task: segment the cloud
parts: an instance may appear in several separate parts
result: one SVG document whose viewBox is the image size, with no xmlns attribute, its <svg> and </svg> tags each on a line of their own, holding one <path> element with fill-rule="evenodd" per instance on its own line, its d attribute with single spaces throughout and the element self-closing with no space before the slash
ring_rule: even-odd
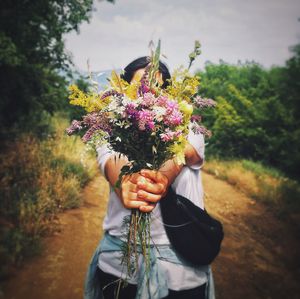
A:
<svg viewBox="0 0 300 299">
<path fill-rule="evenodd" d="M 68 49 L 72 51 L 76 65 L 82 69 L 86 69 L 86 59 L 90 59 L 93 69 L 103 69 L 123 67 L 136 57 L 145 55 L 149 52 L 147 46 L 150 40 L 162 39 L 162 50 L 168 57 L 167 62 L 171 69 L 183 63 L 187 63 L 187 56 L 192 49 L 194 40 L 201 39 L 203 53 L 202 57 L 196 62 L 195 67 L 203 66 L 206 60 L 217 62 L 221 59 L 233 63 L 239 60 L 254 60 L 266 66 L 274 64 L 283 64 L 290 54 L 287 48 L 299 41 L 299 29 L 298 14 L 300 6 L 298 0 L 254 0 L 250 2 L 234 0 L 188 0 L 184 1 L 176 0 L 150 0 L 117 0 L 115 5 L 103 1 L 95 3 L 97 10 L 93 15 L 90 23 L 81 25 L 79 35 L 73 33 L 66 35 L 66 44 Z"/>
</svg>

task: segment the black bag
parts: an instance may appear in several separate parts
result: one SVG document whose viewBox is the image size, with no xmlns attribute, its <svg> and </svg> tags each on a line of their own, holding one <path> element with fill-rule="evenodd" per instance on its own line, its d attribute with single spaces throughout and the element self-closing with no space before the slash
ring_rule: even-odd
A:
<svg viewBox="0 0 300 299">
<path fill-rule="evenodd" d="M 186 198 L 177 194 L 170 187 L 165 197 L 160 200 L 161 213 L 167 235 L 172 246 L 178 254 L 188 261 L 195 265 L 208 265 L 215 259 L 219 252 L 224 235 L 222 224 L 217 220 L 212 217 L 204 210 L 194 204 Z"/>
</svg>

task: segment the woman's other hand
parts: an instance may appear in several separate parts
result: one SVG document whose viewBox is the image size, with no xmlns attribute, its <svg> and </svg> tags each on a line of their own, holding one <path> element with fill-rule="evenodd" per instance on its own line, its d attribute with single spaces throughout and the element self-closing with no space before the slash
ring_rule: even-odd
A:
<svg viewBox="0 0 300 299">
<path fill-rule="evenodd" d="M 155 207 L 157 202 L 163 197 L 167 190 L 168 186 L 168 178 L 159 171 L 149 170 L 144 169 L 140 173 L 136 173 L 129 175 L 125 175 L 122 180 L 121 187 L 121 197 L 124 207 L 129 209 L 133 208 L 137 208 L 144 212 L 151 212 Z"/>
<path fill-rule="evenodd" d="M 157 202 L 166 194 L 169 182 L 167 177 L 159 171 L 144 169 L 141 172 L 141 177 L 138 178 L 137 183 L 138 190 L 137 193 L 138 199 L 144 201 L 148 202 L 148 205 L 142 205 L 138 208 L 143 212 L 151 212 L 154 208 Z"/>
<path fill-rule="evenodd" d="M 150 205 L 147 201 L 142 199 L 138 197 L 138 190 L 139 192 L 138 182 L 146 181 L 148 180 L 139 173 L 134 173 L 129 175 L 124 175 L 122 179 L 120 193 L 120 197 L 125 208 L 130 209 L 139 209 L 143 206 L 144 207 L 146 207 Z M 152 209 L 147 208 L 151 211 L 154 207 L 151 206 Z"/>
</svg>

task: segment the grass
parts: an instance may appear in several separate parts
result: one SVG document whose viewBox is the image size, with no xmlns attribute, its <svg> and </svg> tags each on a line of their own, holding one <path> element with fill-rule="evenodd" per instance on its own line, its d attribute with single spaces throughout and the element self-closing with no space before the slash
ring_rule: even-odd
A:
<svg viewBox="0 0 300 299">
<path fill-rule="evenodd" d="M 286 177 L 279 171 L 273 168 L 265 166 L 261 163 L 248 160 L 234 160 L 226 161 L 211 158 L 204 164 L 204 171 L 205 171 L 221 179 L 225 180 L 239 189 L 252 198 L 263 202 L 273 207 L 280 215 L 295 214 L 300 214 L 300 186 L 299 182 L 290 179 Z"/>
<path fill-rule="evenodd" d="M 1 234 L 0 257 L 1 266 L 0 277 L 4 279 L 12 265 L 19 265 L 26 257 L 34 255 L 41 250 L 41 237 L 55 231 L 58 225 L 57 214 L 64 210 L 80 206 L 82 200 L 81 195 L 82 188 L 97 172 L 96 159 L 85 152 L 84 145 L 78 137 L 70 137 L 65 134 L 65 129 L 69 123 L 62 115 L 56 115 L 51 120 L 49 137 L 40 140 L 32 134 L 21 134 L 15 141 L 5 144 L 5 150 L 0 159 L 0 172 L 1 176 L 0 187 L 1 192 L 0 213 Z"/>
</svg>

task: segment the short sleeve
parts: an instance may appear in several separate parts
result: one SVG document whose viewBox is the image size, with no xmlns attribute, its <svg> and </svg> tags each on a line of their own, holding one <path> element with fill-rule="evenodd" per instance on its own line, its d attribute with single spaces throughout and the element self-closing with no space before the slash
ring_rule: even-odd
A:
<svg viewBox="0 0 300 299">
<path fill-rule="evenodd" d="M 199 133 L 200 134 L 195 134 L 190 128 L 188 136 L 188 141 L 194 148 L 202 160 L 202 161 L 196 164 L 189 166 L 191 168 L 196 170 L 201 168 L 203 166 L 205 157 L 205 142 L 203 134 Z"/>
<path fill-rule="evenodd" d="M 105 144 L 96 148 L 97 154 L 97 161 L 101 172 L 105 177 L 105 165 L 107 161 L 115 152 L 109 148 L 107 144 Z"/>
</svg>

